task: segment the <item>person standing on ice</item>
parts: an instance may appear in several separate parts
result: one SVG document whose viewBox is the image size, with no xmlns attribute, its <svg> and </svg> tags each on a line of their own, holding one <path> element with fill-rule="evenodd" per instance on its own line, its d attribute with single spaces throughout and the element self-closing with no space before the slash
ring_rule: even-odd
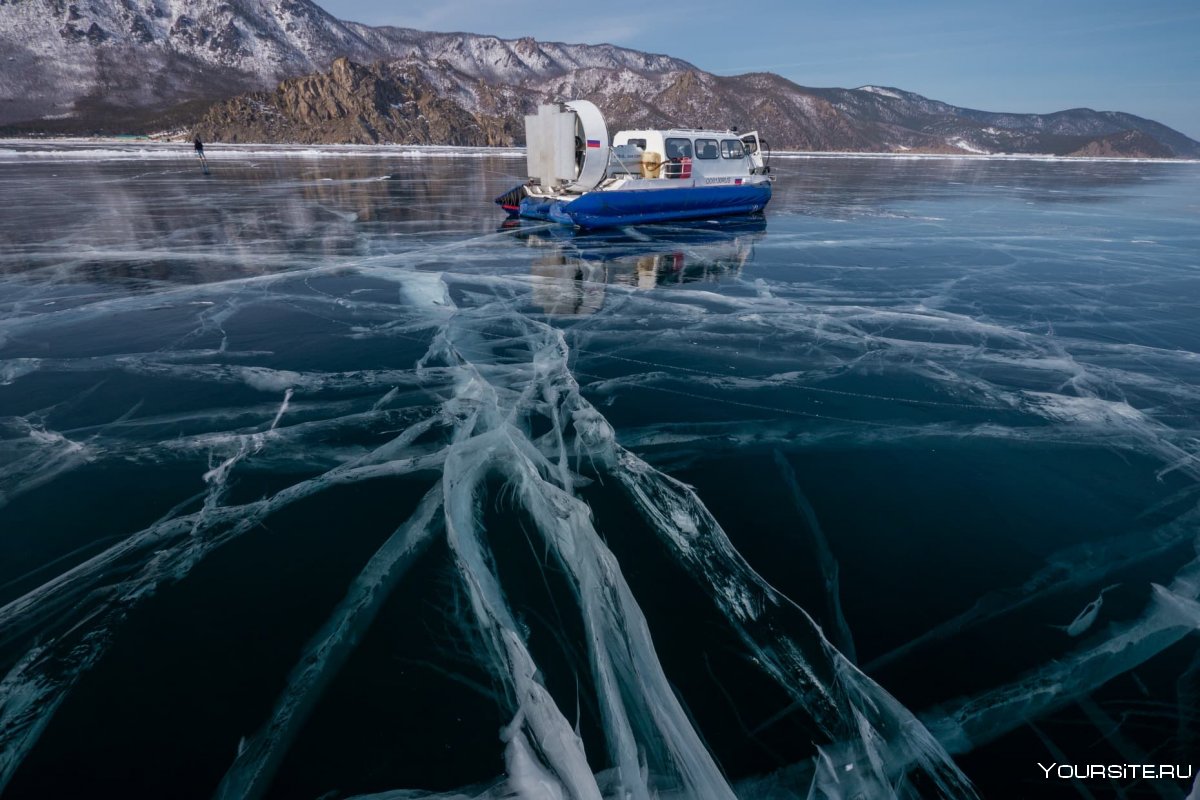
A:
<svg viewBox="0 0 1200 800">
<path fill-rule="evenodd" d="M 204 146 L 198 134 L 194 138 L 194 149 L 200 161 L 205 174 L 208 174 L 208 170 L 206 157 L 204 153 Z"/>
</svg>

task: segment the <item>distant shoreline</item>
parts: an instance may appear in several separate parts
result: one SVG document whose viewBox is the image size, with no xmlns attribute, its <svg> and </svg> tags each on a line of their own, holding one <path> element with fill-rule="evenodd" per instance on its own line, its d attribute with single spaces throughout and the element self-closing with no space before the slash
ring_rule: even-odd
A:
<svg viewBox="0 0 1200 800">
<path fill-rule="evenodd" d="M 127 160 L 191 157 L 191 139 L 56 136 L 0 137 L 0 165 L 19 159 L 62 159 Z M 523 157 L 525 148 L 442 145 L 254 143 L 250 142 L 226 143 L 206 143 L 206 155 L 217 160 L 227 156 L 254 154 L 262 157 L 273 156 L 303 158 L 367 156 L 372 157 L 457 157 L 497 156 L 507 158 Z M 1200 159 L 1036 154 L 821 151 L 799 151 L 777 150 L 770 157 L 788 160 L 821 159 L 912 160 L 992 160 L 1109 163 L 1157 163 L 1200 164 Z M 63 145 L 69 149 L 53 150 L 52 145 Z M 16 151 L 12 147 L 31 148 Z"/>
</svg>

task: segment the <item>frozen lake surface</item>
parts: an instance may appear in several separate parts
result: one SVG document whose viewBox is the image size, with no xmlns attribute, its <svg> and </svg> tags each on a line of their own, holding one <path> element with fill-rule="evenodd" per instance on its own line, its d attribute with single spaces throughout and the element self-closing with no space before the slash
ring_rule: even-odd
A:
<svg viewBox="0 0 1200 800">
<path fill-rule="evenodd" d="M 0 786 L 4 798 L 621 798 L 1198 797 L 1193 779 L 1046 778 L 1039 763 L 1196 765 L 1200 738 L 1200 164 L 1043 160 L 778 158 L 776 195 L 765 219 L 648 227 L 582 235 L 546 225 L 505 226 L 491 199 L 517 181 L 523 162 L 512 153 L 214 147 L 206 178 L 186 151 L 142 144 L 4 144 L 0 145 Z"/>
</svg>

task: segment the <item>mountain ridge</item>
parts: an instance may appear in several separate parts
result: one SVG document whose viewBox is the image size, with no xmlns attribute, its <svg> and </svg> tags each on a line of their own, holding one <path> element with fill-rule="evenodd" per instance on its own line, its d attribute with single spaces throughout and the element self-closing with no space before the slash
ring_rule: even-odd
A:
<svg viewBox="0 0 1200 800">
<path fill-rule="evenodd" d="M 504 84 L 490 83 L 447 64 L 413 57 L 364 65 L 340 58 L 328 72 L 285 81 L 272 91 L 255 93 L 215 104 L 193 127 L 206 140 L 249 142 L 445 144 L 488 146 L 523 144 L 523 116 L 541 103 L 572 97 L 596 101 L 612 124 L 627 127 L 757 128 L 781 149 L 863 152 L 980 153 L 1020 153 L 1089 156 L 1200 157 L 1200 144 L 1158 123 L 1124 113 L 1073 109 L 1049 115 L 998 113 L 956 107 L 898 89 L 870 86 L 853 89 L 810 89 L 770 73 L 720 77 L 692 68 L 645 74 L 622 68 L 586 68 L 566 72 L 553 79 Z"/>
<path fill-rule="evenodd" d="M 621 126 L 758 127 L 777 147 L 806 150 L 1200 157 L 1200 143 L 1164 125 L 1123 112 L 1071 109 L 1044 115 L 994 112 L 958 107 L 894 87 L 870 85 L 850 89 L 805 87 L 769 72 L 717 77 L 681 59 L 609 45 L 580 45 L 459 33 L 433 33 L 398 27 L 375 27 L 337 19 L 307 0 L 0 0 L 0 45 L 14 54 L 0 60 L 0 123 L 11 133 L 141 132 L 166 128 L 189 128 L 212 140 L 282 142 L 393 142 L 407 144 L 521 144 L 523 115 L 542 102 L 581 97 L 595 101 L 613 123 Z"/>
</svg>

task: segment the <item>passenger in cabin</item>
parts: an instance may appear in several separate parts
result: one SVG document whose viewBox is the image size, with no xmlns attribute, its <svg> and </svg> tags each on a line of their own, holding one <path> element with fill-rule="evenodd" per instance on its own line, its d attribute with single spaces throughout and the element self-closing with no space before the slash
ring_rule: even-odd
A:
<svg viewBox="0 0 1200 800">
<path fill-rule="evenodd" d="M 685 158 L 691 158 L 693 154 L 692 147 L 692 143 L 689 139 L 677 138 L 668 138 L 665 143 L 666 157 L 669 160 L 673 160 Z"/>
<path fill-rule="evenodd" d="M 662 170 L 662 177 L 669 178 L 691 178 L 691 160 L 693 156 L 693 149 L 692 140 L 685 138 L 666 138 L 665 143 L 665 153 L 667 161 Z"/>
</svg>

